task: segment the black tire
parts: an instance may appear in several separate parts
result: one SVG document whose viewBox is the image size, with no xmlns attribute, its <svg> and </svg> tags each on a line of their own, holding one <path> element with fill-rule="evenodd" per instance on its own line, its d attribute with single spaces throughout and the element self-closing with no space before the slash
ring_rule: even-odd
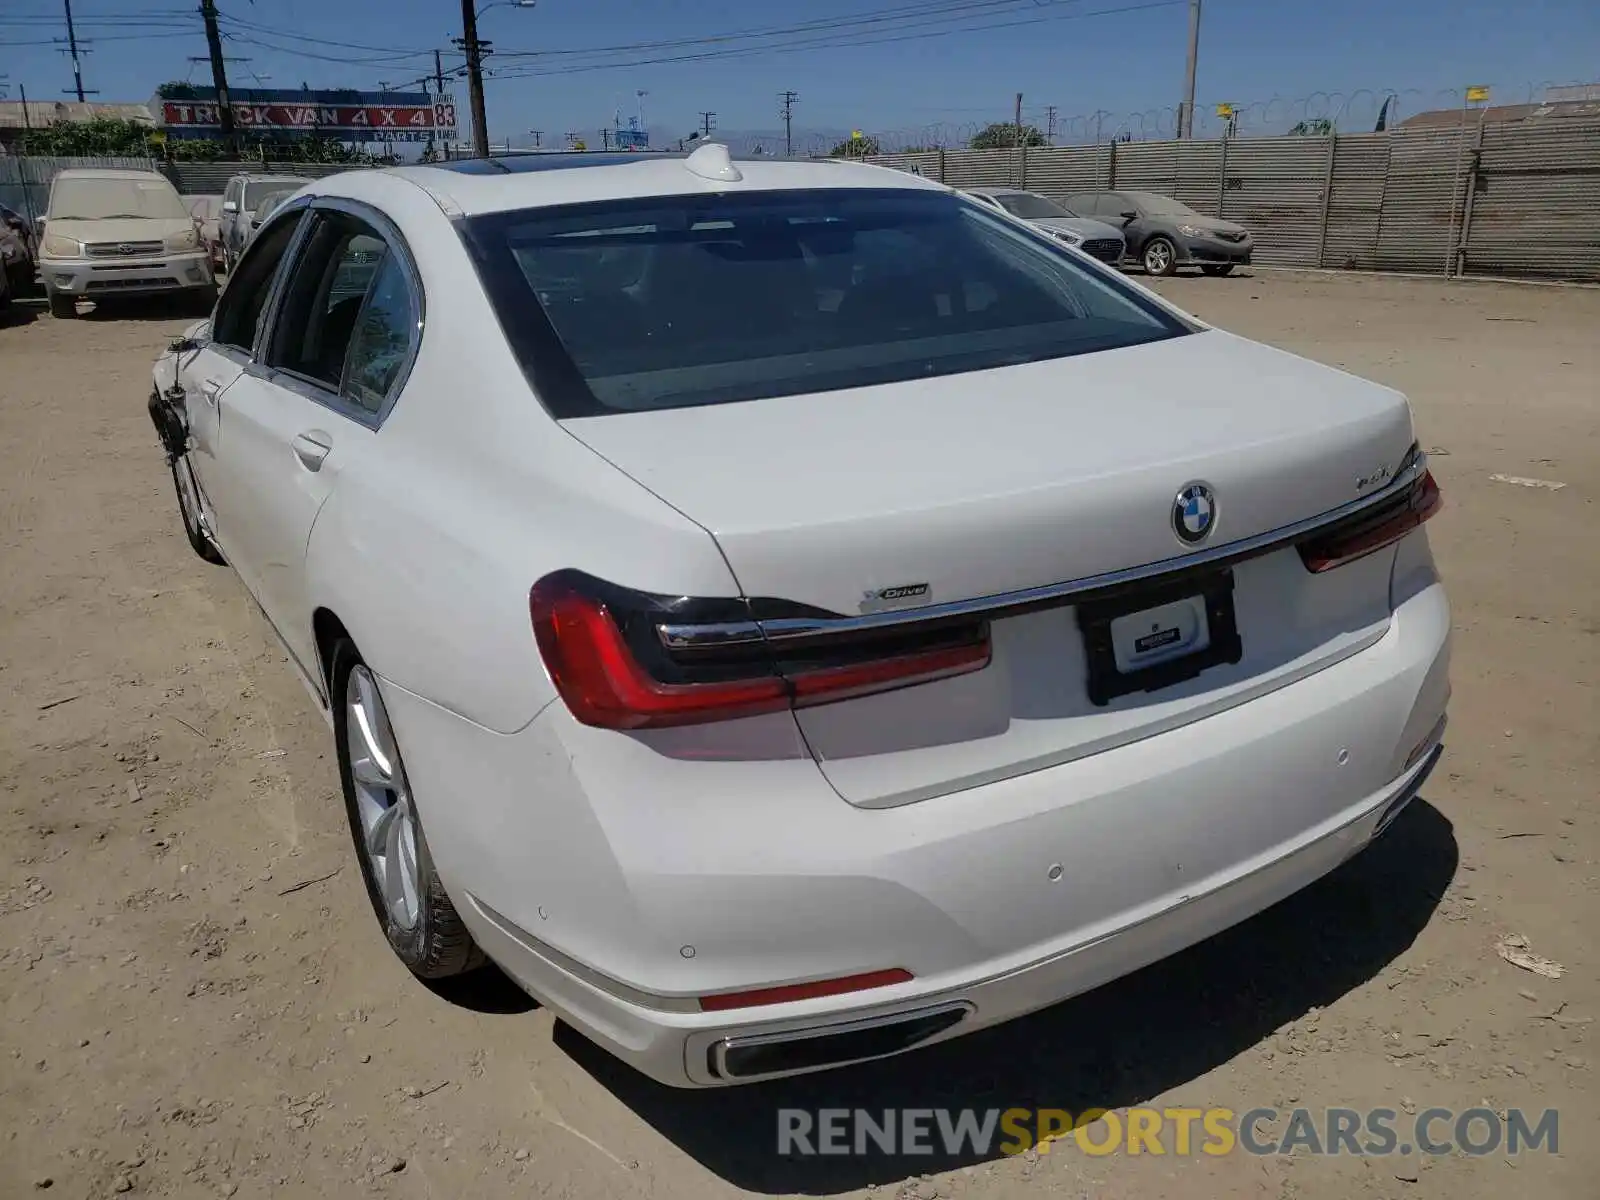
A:
<svg viewBox="0 0 1600 1200">
<path fill-rule="evenodd" d="M 1146 271 L 1150 276 L 1163 277 L 1172 275 L 1177 269 L 1177 254 L 1175 245 L 1168 237 L 1158 235 L 1149 239 L 1141 249 L 1140 260 Z"/>
<path fill-rule="evenodd" d="M 49 310 L 52 317 L 60 319 L 72 319 L 77 317 L 76 299 L 69 295 L 64 295 L 51 291 L 48 295 Z"/>
<path fill-rule="evenodd" d="M 219 287 L 214 282 L 192 290 L 192 311 L 201 316 L 210 316 L 214 309 L 219 293 Z"/>
<path fill-rule="evenodd" d="M 1227 263 L 1229 264 L 1221 264 L 1203 265 L 1202 270 L 1205 275 L 1213 277 L 1224 277 L 1229 275 L 1234 269 L 1235 264 Z"/>
<path fill-rule="evenodd" d="M 341 785 L 355 854 L 372 907 L 392 951 L 417 978 L 431 981 L 464 974 L 482 966 L 488 961 L 471 936 L 436 874 L 418 814 L 414 813 L 419 891 L 418 918 L 414 928 L 406 929 L 397 924 L 385 904 L 365 848 L 348 742 L 349 706 L 344 699 L 351 671 L 363 663 L 355 644 L 342 638 L 334 648 L 330 673 L 330 697 Z"/>
<path fill-rule="evenodd" d="M 194 483 L 192 468 L 186 455 L 175 459 L 170 464 L 170 468 L 186 537 L 194 552 L 203 560 L 216 565 L 224 565 L 225 559 L 203 524 L 200 513 L 194 509 L 198 490 Z M 186 491 L 185 480 L 194 491 Z"/>
</svg>

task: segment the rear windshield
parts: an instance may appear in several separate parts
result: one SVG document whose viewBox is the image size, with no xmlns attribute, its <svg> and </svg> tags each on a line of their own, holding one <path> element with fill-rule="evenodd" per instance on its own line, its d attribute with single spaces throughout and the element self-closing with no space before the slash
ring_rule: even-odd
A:
<svg viewBox="0 0 1600 1200">
<path fill-rule="evenodd" d="M 48 216 L 54 220 L 69 219 L 152 218 L 187 220 L 190 215 L 173 186 L 159 177 L 144 179 L 104 176 L 58 177 L 52 189 Z"/>
<path fill-rule="evenodd" d="M 1065 207 L 1045 197 L 1035 193 L 1002 193 L 996 196 L 1001 206 L 1014 216 L 1025 219 L 1070 218 L 1076 215 Z"/>
<path fill-rule="evenodd" d="M 541 399 L 558 418 L 729 402 L 899 382 L 1125 347 L 1179 335 L 1189 329 L 1105 271 L 1081 262 L 1046 238 L 946 192 L 843 189 L 663 197 L 491 214 L 463 221 L 463 235 L 510 342 Z"/>
<path fill-rule="evenodd" d="M 247 181 L 244 186 L 243 207 L 247 210 L 252 210 L 266 197 L 275 193 L 291 193 L 303 186 L 305 181 L 294 179 L 259 179 Z"/>
</svg>

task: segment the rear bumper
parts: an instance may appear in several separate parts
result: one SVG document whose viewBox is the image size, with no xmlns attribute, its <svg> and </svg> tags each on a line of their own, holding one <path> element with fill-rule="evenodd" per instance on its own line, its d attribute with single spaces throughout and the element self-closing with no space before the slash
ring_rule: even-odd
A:
<svg viewBox="0 0 1600 1200">
<path fill-rule="evenodd" d="M 87 298 L 103 295 L 129 295 L 168 292 L 212 285 L 213 279 L 208 251 L 200 249 L 176 254 L 127 260 L 78 259 L 41 261 L 40 273 L 49 292 Z"/>
<path fill-rule="evenodd" d="M 493 735 L 398 689 L 385 688 L 437 866 L 480 945 L 520 984 L 597 1042 L 655 1079 L 678 1086 L 718 1086 L 717 1059 L 744 1041 L 960 1008 L 960 1017 L 915 1044 L 941 1040 L 1022 1015 L 1098 986 L 1224 929 L 1307 885 L 1363 847 L 1430 770 L 1448 693 L 1449 612 L 1437 583 L 1410 596 L 1375 646 L 1264 698 L 1114 751 L 889 811 L 854 809 L 828 788 L 803 748 L 790 757 L 775 734 L 766 761 L 729 761 L 704 744 L 691 756 L 682 742 L 649 745 L 576 726 L 558 703 L 518 735 Z M 898 967 L 916 978 L 864 992 L 720 1012 L 700 1012 L 698 995 Z M 882 1039 L 851 1043 L 881 1053 Z"/>
</svg>

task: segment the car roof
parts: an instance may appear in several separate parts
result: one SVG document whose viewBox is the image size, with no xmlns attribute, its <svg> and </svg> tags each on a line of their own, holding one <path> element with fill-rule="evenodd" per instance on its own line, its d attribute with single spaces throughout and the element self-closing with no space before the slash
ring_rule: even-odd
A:
<svg viewBox="0 0 1600 1200">
<path fill-rule="evenodd" d="M 789 159 L 766 156 L 743 157 L 705 152 L 720 144 L 710 143 L 693 152 L 554 153 L 517 155 L 432 164 L 347 172 L 315 182 L 311 193 L 371 200 L 386 180 L 403 180 L 426 191 L 448 215 L 457 216 L 597 201 L 691 194 L 862 188 L 952 192 L 945 185 L 890 168 L 832 159 Z M 722 164 L 732 165 L 738 179 L 712 177 Z"/>
<path fill-rule="evenodd" d="M 973 194 L 992 196 L 996 197 L 1004 195 L 1023 195 L 1036 194 L 1026 189 L 1011 187 L 971 187 L 963 190 Z"/>
<path fill-rule="evenodd" d="M 61 171 L 54 177 L 58 180 L 64 178 L 72 179 L 85 178 L 127 179 L 144 181 L 157 180 L 165 183 L 169 181 L 159 173 L 152 171 L 122 168 L 68 168 Z"/>
</svg>

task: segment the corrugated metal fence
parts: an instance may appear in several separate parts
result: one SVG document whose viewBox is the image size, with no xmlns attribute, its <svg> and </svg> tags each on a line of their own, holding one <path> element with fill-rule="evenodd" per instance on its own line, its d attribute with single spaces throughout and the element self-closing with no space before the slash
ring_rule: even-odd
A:
<svg viewBox="0 0 1600 1200">
<path fill-rule="evenodd" d="M 1169 194 L 1200 213 L 1235 221 L 1250 229 L 1256 240 L 1256 261 L 1268 266 L 1367 269 L 1600 281 L 1600 122 L 1567 119 L 1537 123 L 1348 135 L 1216 141 L 1141 142 L 1018 150 L 938 150 L 873 157 L 869 160 L 962 187 L 1022 186 L 1057 198 L 1088 190 L 1124 188 Z"/>
</svg>

